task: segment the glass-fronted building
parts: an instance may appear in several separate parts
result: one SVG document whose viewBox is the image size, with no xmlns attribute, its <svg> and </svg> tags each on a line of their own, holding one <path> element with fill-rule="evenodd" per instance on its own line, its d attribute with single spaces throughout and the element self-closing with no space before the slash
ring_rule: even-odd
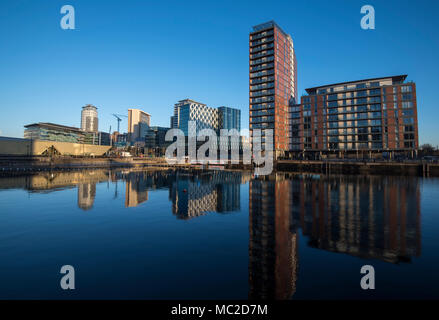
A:
<svg viewBox="0 0 439 320">
<path fill-rule="evenodd" d="M 181 129 L 186 137 L 188 137 L 189 131 L 189 121 L 195 122 L 197 135 L 202 129 L 210 129 L 214 130 L 218 137 L 217 145 L 219 149 L 224 150 L 232 151 L 232 149 L 242 150 L 242 144 L 239 136 L 235 139 L 230 138 L 225 141 L 219 138 L 221 133 L 221 129 L 228 129 L 226 130 L 236 129 L 240 135 L 241 125 L 241 112 L 239 109 L 222 106 L 218 108 L 209 107 L 205 104 L 189 99 L 184 99 L 174 105 L 174 114 L 171 119 L 172 128 L 176 128 Z M 197 144 L 200 145 L 204 143 L 198 140 Z"/>
<path fill-rule="evenodd" d="M 241 111 L 238 109 L 222 106 L 218 108 L 218 121 L 219 129 L 225 129 L 229 130 L 234 129 L 238 130 L 240 133 L 241 127 Z"/>
<path fill-rule="evenodd" d="M 173 119 L 174 123 L 172 127 L 181 129 L 184 132 L 185 136 L 188 136 L 189 127 L 189 121 L 194 121 L 196 124 L 196 133 L 203 129 L 209 129 L 218 130 L 218 109 L 209 107 L 207 105 L 190 99 L 185 99 L 180 101 L 174 105 L 174 115 Z"/>
<path fill-rule="evenodd" d="M 85 144 L 102 145 L 111 145 L 111 136 L 109 133 L 103 132 L 85 132 L 84 135 L 84 142 Z"/>
<path fill-rule="evenodd" d="M 167 132 L 170 128 L 157 126 L 150 126 L 145 138 L 145 148 L 154 149 L 159 149 L 162 151 L 168 147 L 171 142 L 172 141 L 165 141 L 165 137 Z"/>
<path fill-rule="evenodd" d="M 24 139 L 64 142 L 84 144 L 101 145 L 111 145 L 111 138 L 110 134 L 103 132 L 86 132 L 78 128 L 50 123 L 36 123 L 25 126 Z"/>
<path fill-rule="evenodd" d="M 78 128 L 66 126 L 50 123 L 35 123 L 25 126 L 24 137 L 26 139 L 37 140 L 54 141 L 61 142 L 80 143 L 84 143 L 84 132 Z"/>
<path fill-rule="evenodd" d="M 174 114 L 171 119 L 172 128 L 178 128 L 182 130 L 187 137 L 188 135 L 188 127 L 189 121 L 195 121 L 197 133 L 203 129 L 213 129 L 219 134 L 219 129 L 235 129 L 240 131 L 241 127 L 241 113 L 239 109 L 222 106 L 218 108 L 209 107 L 205 104 L 189 99 L 184 99 L 174 105 Z"/>
</svg>

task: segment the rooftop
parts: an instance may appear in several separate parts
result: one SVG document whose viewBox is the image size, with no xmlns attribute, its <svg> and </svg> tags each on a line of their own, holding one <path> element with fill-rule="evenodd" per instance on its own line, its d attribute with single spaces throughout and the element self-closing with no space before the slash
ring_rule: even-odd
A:
<svg viewBox="0 0 439 320">
<path fill-rule="evenodd" d="M 289 34 L 288 34 L 273 20 L 267 22 L 254 26 L 253 27 L 253 31 L 250 33 L 253 33 L 261 31 L 268 28 L 275 27 L 279 29 L 286 37 L 290 37 L 291 38 Z"/>
<path fill-rule="evenodd" d="M 138 111 L 147 115 L 150 116 L 150 114 L 142 110 L 135 108 L 129 108 L 128 111 L 132 110 L 137 111 Z"/>
<path fill-rule="evenodd" d="M 86 105 L 81 108 L 86 109 L 92 109 L 97 110 L 97 107 L 93 105 L 89 104 Z"/>
<path fill-rule="evenodd" d="M 35 123 L 23 126 L 26 128 L 35 127 L 35 126 L 39 127 L 43 127 L 51 129 L 64 130 L 72 131 L 77 132 L 84 132 L 80 129 L 75 127 L 66 126 L 52 123 L 48 123 L 38 122 L 40 123 Z"/>
<path fill-rule="evenodd" d="M 193 99 L 185 98 L 187 99 L 179 100 L 177 104 L 195 103 L 196 104 L 207 106 L 206 104 L 192 100 Z"/>
<path fill-rule="evenodd" d="M 26 139 L 20 138 L 10 137 L 0 136 L 0 141 L 26 141 L 30 139 Z"/>
<path fill-rule="evenodd" d="M 363 82 L 367 82 L 380 80 L 391 79 L 393 83 L 400 83 L 404 82 L 407 76 L 408 75 L 394 75 L 396 76 L 391 76 L 375 78 L 364 79 L 337 83 L 320 86 L 305 89 L 308 94 L 312 94 L 316 92 L 317 90 L 318 89 L 331 87 L 350 84 Z"/>
</svg>

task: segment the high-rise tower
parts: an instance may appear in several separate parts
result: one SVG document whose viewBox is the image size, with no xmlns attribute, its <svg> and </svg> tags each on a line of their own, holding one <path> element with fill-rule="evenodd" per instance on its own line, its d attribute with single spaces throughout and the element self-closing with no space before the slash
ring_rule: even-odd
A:
<svg viewBox="0 0 439 320">
<path fill-rule="evenodd" d="M 89 104 L 83 107 L 82 106 L 81 119 L 81 130 L 89 132 L 98 132 L 98 116 L 97 109 L 94 105 Z"/>
<path fill-rule="evenodd" d="M 254 129 L 261 129 L 264 137 L 264 129 L 273 129 L 274 154 L 276 158 L 284 156 L 290 149 L 291 124 L 289 122 L 289 102 L 296 101 L 297 93 L 297 66 L 292 37 L 285 32 L 273 21 L 265 23 L 255 26 L 250 34 L 249 43 L 250 48 L 249 52 L 250 56 L 249 97 L 250 134 L 252 134 Z"/>
</svg>

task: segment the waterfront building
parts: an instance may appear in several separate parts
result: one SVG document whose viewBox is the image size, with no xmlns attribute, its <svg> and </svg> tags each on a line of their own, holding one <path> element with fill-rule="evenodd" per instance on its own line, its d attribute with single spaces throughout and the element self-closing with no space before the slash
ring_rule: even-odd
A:
<svg viewBox="0 0 439 320">
<path fill-rule="evenodd" d="M 254 129 L 261 129 L 263 137 L 265 129 L 273 129 L 274 154 L 276 158 L 284 156 L 290 149 L 291 125 L 290 127 L 288 114 L 290 101 L 296 101 L 297 91 L 297 65 L 294 48 L 293 41 L 290 35 L 284 32 L 274 21 L 254 26 L 249 38 L 250 53 L 249 60 L 249 109 L 250 135 L 251 137 Z"/>
<path fill-rule="evenodd" d="M 116 133 L 118 132 L 114 133 L 114 145 L 118 147 L 125 147 L 128 143 L 128 134 L 126 133 Z"/>
<path fill-rule="evenodd" d="M 150 118 L 151 118 L 150 114 L 138 109 L 128 109 L 128 134 L 130 142 L 133 143 L 139 142 L 144 144 L 144 140 L 150 125 Z"/>
<path fill-rule="evenodd" d="M 292 127 L 292 150 L 298 153 L 305 153 L 315 155 L 333 153 L 340 155 L 358 154 L 360 152 L 372 153 L 395 152 L 404 152 L 413 153 L 418 147 L 418 134 L 416 88 L 415 83 L 406 81 L 406 75 L 393 76 L 352 81 L 320 86 L 306 89 L 307 95 L 301 97 L 301 104 L 290 104 L 290 120 Z"/>
<path fill-rule="evenodd" d="M 43 123 L 38 123 L 30 124 L 25 126 L 24 137 L 26 139 L 34 140 L 53 141 L 63 142 L 78 143 L 84 143 L 84 132 L 78 128 L 61 125 L 50 123 Z"/>
<path fill-rule="evenodd" d="M 87 106 L 82 107 L 81 118 L 81 129 L 82 131 L 91 132 L 98 132 L 98 115 L 97 108 L 90 104 L 85 105 Z"/>
<path fill-rule="evenodd" d="M 25 139 L 36 140 L 49 141 L 66 142 L 83 144 L 100 145 L 107 146 L 111 145 L 110 134 L 103 132 L 86 132 L 78 128 L 50 123 L 35 123 L 25 126 L 24 137 Z"/>
<path fill-rule="evenodd" d="M 226 130 L 236 129 L 239 133 L 241 129 L 241 110 L 233 108 L 222 106 L 218 108 L 218 123 L 219 129 L 228 129 Z"/>
<path fill-rule="evenodd" d="M 111 136 L 109 133 L 103 132 L 86 132 L 84 135 L 84 143 L 88 144 L 99 145 L 107 145 L 107 146 L 111 145 Z"/>
<path fill-rule="evenodd" d="M 218 110 L 214 108 L 210 107 L 203 103 L 197 102 L 193 100 L 189 99 L 180 100 L 180 101 L 174 105 L 174 115 L 173 119 L 174 123 L 172 127 L 181 129 L 184 132 L 185 136 L 188 136 L 188 125 L 189 121 L 194 121 L 196 124 L 196 133 L 203 129 L 209 129 L 218 130 Z"/>
<path fill-rule="evenodd" d="M 183 99 L 174 105 L 174 114 L 171 119 L 172 128 L 178 128 L 182 130 L 187 138 L 189 129 L 188 125 L 190 120 L 196 123 L 196 133 L 204 129 L 213 129 L 219 138 L 222 129 L 228 129 L 226 130 L 236 129 L 239 133 L 241 129 L 241 112 L 239 109 L 222 106 L 218 108 L 214 108 L 210 107 L 205 104 L 189 99 Z M 234 140 L 229 137 L 226 145 L 222 145 L 223 141 L 219 139 L 217 143 L 219 149 L 231 151 L 231 149 L 243 149 L 239 139 L 234 146 Z M 202 142 L 197 142 L 198 146 L 204 143 Z"/>
<path fill-rule="evenodd" d="M 228 129 L 226 130 L 235 129 L 240 131 L 241 127 L 241 112 L 239 109 L 222 106 L 218 108 L 209 107 L 206 104 L 189 99 L 183 99 L 174 105 L 174 114 L 171 118 L 172 128 L 180 128 L 188 137 L 188 122 L 193 120 L 196 124 L 196 129 L 197 133 L 203 129 L 213 129 L 219 134 L 219 129 Z"/>
<path fill-rule="evenodd" d="M 45 155 L 88 156 L 94 155 L 95 156 L 99 156 L 104 154 L 112 147 L 103 145 L 91 145 L 82 143 L 63 141 L 44 140 L 28 138 L 24 139 L 16 138 L 0 137 L 0 154 L 8 156 L 32 156 Z"/>
<path fill-rule="evenodd" d="M 165 153 L 166 148 L 168 147 L 171 142 L 169 141 L 170 142 L 165 141 L 165 137 L 167 132 L 170 128 L 166 127 L 155 126 L 151 126 L 148 130 L 145 139 L 145 148 L 150 149 L 148 150 L 154 151 L 155 155 L 160 156 L 164 155 Z"/>
</svg>

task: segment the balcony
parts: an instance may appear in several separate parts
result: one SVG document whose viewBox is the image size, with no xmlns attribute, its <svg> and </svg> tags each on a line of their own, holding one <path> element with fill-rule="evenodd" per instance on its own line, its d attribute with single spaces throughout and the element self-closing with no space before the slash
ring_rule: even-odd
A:
<svg viewBox="0 0 439 320">
<path fill-rule="evenodd" d="M 273 36 L 274 34 L 275 33 L 271 30 L 272 31 L 265 31 L 261 33 L 253 35 L 253 33 L 250 37 L 250 40 L 253 41 L 263 38 L 270 37 L 268 36 Z"/>
<path fill-rule="evenodd" d="M 274 82 L 275 78 L 272 76 L 270 77 L 265 77 L 261 79 L 251 79 L 250 82 L 251 85 L 259 84 L 264 83 L 272 83 L 274 87 Z"/>
<path fill-rule="evenodd" d="M 261 90 L 263 91 L 250 92 L 250 97 L 257 97 L 273 95 L 275 94 L 275 90 Z"/>
<path fill-rule="evenodd" d="M 270 64 L 260 65 L 255 67 L 251 67 L 250 70 L 250 72 L 254 72 L 264 70 L 270 69 L 274 68 L 274 63 L 268 63 Z"/>
<path fill-rule="evenodd" d="M 250 86 L 250 91 L 252 91 L 266 89 L 274 88 L 274 82 L 270 83 L 266 83 L 261 85 L 254 85 Z"/>
<path fill-rule="evenodd" d="M 269 49 L 274 48 L 274 43 L 269 43 L 267 44 L 266 44 L 256 47 L 251 48 L 250 53 L 253 54 L 254 54 L 261 51 Z"/>
<path fill-rule="evenodd" d="M 274 53 L 274 50 L 266 50 L 268 51 L 261 52 L 257 54 L 252 54 L 250 55 L 250 59 L 255 59 L 266 56 L 271 55 L 275 54 Z"/>
<path fill-rule="evenodd" d="M 250 74 L 250 78 L 262 77 L 270 75 L 274 75 L 274 70 L 267 70 L 265 71 L 264 71 L 253 73 Z"/>
<path fill-rule="evenodd" d="M 274 37 L 270 37 L 268 38 L 262 38 L 261 40 L 251 41 L 250 43 L 250 47 L 252 47 L 262 44 L 269 43 L 274 41 Z"/>
</svg>

